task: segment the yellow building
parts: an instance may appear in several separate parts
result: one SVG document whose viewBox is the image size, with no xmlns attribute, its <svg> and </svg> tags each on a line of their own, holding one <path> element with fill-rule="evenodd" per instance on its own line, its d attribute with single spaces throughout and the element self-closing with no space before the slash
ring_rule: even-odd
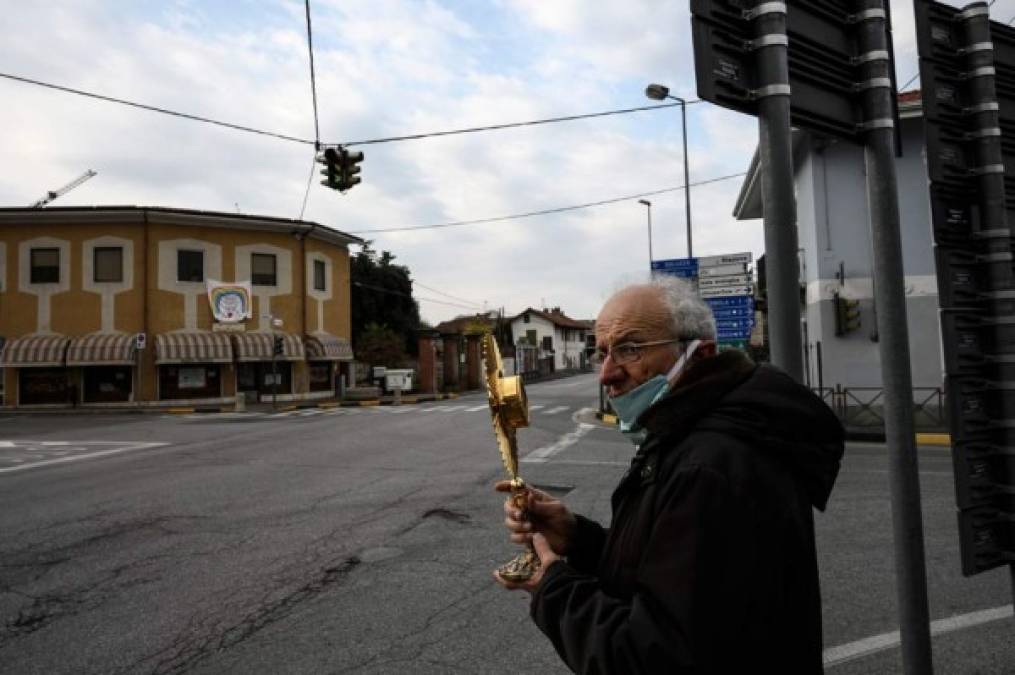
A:
<svg viewBox="0 0 1015 675">
<path fill-rule="evenodd" d="M 281 401 L 331 397 L 350 360 L 350 270 L 348 245 L 361 239 L 313 222 L 224 213 L 141 207 L 0 208 L 0 336 L 5 341 L 0 356 L 5 406 L 136 406 L 233 403 L 238 392 L 249 400 L 267 398 L 275 385 Z M 232 323 L 214 317 L 210 291 L 218 282 L 246 287 L 250 318 Z"/>
</svg>

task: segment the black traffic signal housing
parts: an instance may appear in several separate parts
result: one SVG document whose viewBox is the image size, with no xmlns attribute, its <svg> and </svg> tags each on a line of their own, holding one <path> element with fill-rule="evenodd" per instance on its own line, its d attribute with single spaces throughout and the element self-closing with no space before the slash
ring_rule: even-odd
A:
<svg viewBox="0 0 1015 675">
<path fill-rule="evenodd" d="M 861 327 L 860 305 L 859 300 L 844 298 L 837 293 L 833 295 L 833 300 L 835 315 L 835 335 L 842 336 L 850 332 L 857 330 Z"/>
<path fill-rule="evenodd" d="M 280 336 L 275 336 L 273 339 L 273 354 L 277 356 L 284 354 L 284 348 L 283 338 Z"/>
<path fill-rule="evenodd" d="M 335 148 L 326 148 L 321 156 L 318 156 L 317 161 L 325 165 L 325 168 L 320 172 L 325 178 L 320 184 L 333 189 L 340 189 L 340 159 L 339 154 Z"/>
<path fill-rule="evenodd" d="M 357 175 L 362 170 L 358 163 L 364 160 L 364 152 L 350 151 L 341 146 L 326 148 L 322 154 L 316 160 L 326 166 L 320 173 L 326 178 L 320 182 L 327 187 L 344 192 L 361 182 L 361 178 Z"/>
<path fill-rule="evenodd" d="M 344 148 L 340 148 L 340 185 L 339 189 L 343 191 L 348 190 L 361 182 L 361 178 L 356 174 L 360 173 L 361 168 L 358 164 L 364 160 L 364 153 L 357 151 L 349 151 Z"/>
</svg>

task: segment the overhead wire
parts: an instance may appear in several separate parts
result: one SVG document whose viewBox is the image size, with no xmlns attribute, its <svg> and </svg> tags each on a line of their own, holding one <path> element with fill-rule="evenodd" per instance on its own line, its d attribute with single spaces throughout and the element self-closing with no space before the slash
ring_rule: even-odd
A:
<svg viewBox="0 0 1015 675">
<path fill-rule="evenodd" d="M 416 296 L 368 284 L 362 282 L 352 281 L 351 285 L 369 289 L 388 294 L 409 298 L 418 302 L 422 301 L 434 303 L 454 306 L 467 309 L 475 309 L 474 306 L 465 305 L 457 303 Z"/>
<path fill-rule="evenodd" d="M 317 152 L 320 148 L 320 138 L 314 62 L 310 8 L 310 0 L 305 0 L 307 40 L 309 58 L 310 78 L 315 134 L 314 153 L 299 216 L 299 220 L 303 219 L 315 171 L 317 156 Z"/>
<path fill-rule="evenodd" d="M 684 185 L 673 187 L 576 205 L 546 209 L 510 215 L 487 218 L 426 225 L 361 230 L 349 232 L 353 234 L 365 234 L 412 231 L 448 228 L 507 221 L 584 209 L 632 200 L 645 197 L 683 190 Z M 745 176 L 746 172 L 726 175 L 691 183 L 688 187 L 697 187 Z"/>
<path fill-rule="evenodd" d="M 452 299 L 471 304 L 478 308 L 482 308 L 482 304 L 471 300 L 452 295 L 421 283 L 416 280 L 412 280 L 413 286 L 418 286 L 431 292 L 434 292 Z"/>
<path fill-rule="evenodd" d="M 136 102 L 36 80 L 7 73 L 0 72 L 0 78 L 11 80 L 95 99 L 159 113 L 181 118 L 210 124 L 245 132 L 266 136 L 297 143 L 313 145 L 315 141 L 293 136 L 232 123 Z"/>
<path fill-rule="evenodd" d="M 333 142 L 321 144 L 318 138 L 313 140 L 255 128 L 132 101 L 7 73 L 0 72 L 0 78 L 38 86 L 64 92 L 199 122 L 206 123 L 249 133 L 257 134 L 306 145 L 342 145 L 346 146 L 375 144 L 446 136 L 578 120 L 656 110 L 678 106 L 679 102 L 582 114 L 451 130 L 337 143 Z M 699 99 L 686 101 L 688 105 L 703 102 Z"/>
</svg>

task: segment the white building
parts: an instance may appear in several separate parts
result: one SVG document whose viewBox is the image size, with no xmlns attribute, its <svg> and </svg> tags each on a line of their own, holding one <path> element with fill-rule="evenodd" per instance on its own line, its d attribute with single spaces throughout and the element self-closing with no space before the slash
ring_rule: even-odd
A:
<svg viewBox="0 0 1015 675">
<path fill-rule="evenodd" d="M 523 347 L 527 346 L 534 347 L 539 360 L 552 358 L 553 370 L 574 369 L 584 368 L 587 362 L 586 347 L 586 336 L 593 331 L 590 323 L 570 318 L 563 314 L 559 307 L 540 311 L 530 307 L 510 320 L 514 345 Z M 524 368 L 520 358 L 519 366 Z"/>
</svg>

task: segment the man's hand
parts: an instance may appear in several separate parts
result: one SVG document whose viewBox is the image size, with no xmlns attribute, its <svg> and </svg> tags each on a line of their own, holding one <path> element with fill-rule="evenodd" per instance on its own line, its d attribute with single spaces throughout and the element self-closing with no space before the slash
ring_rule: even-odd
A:
<svg viewBox="0 0 1015 675">
<path fill-rule="evenodd" d="M 531 594 L 541 583 L 545 570 L 554 562 L 560 558 L 552 549 L 544 536 L 537 533 L 532 538 L 533 547 L 540 560 L 541 564 L 533 576 L 524 582 L 512 582 L 501 577 L 498 572 L 494 570 L 494 577 L 499 584 L 510 590 L 522 589 Z"/>
<path fill-rule="evenodd" d="M 538 489 L 526 488 L 527 496 L 527 507 L 523 513 L 510 497 L 504 502 L 505 525 L 510 532 L 510 541 L 520 544 L 527 544 L 533 541 L 533 535 L 537 533 L 543 535 L 550 549 L 558 556 L 566 555 L 570 549 L 577 526 L 577 521 L 574 515 L 561 501 Z M 511 493 L 511 481 L 504 480 L 496 483 L 495 488 L 498 492 Z"/>
</svg>

